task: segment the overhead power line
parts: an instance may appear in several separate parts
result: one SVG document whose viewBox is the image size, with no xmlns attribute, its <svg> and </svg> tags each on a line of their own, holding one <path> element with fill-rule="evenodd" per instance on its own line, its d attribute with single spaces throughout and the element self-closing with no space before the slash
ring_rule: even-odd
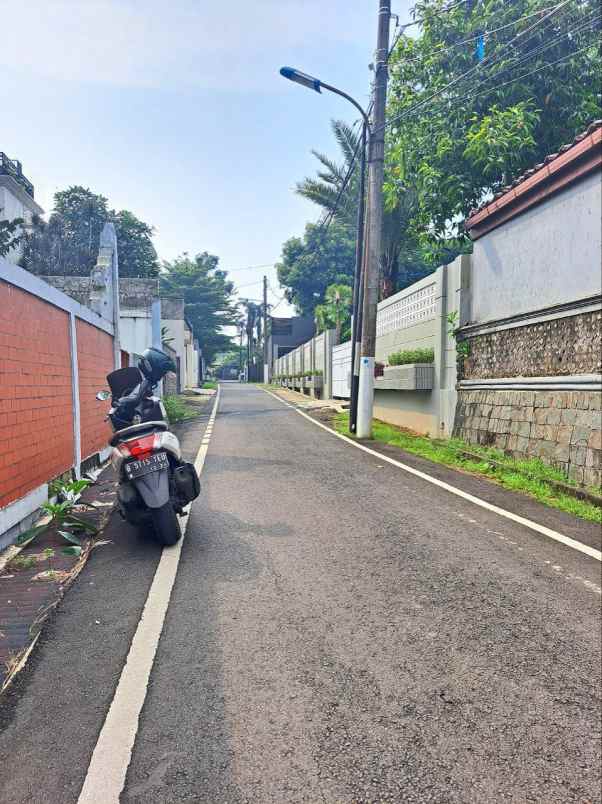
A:
<svg viewBox="0 0 602 804">
<path fill-rule="evenodd" d="M 512 27 L 526 20 L 542 14 L 549 10 L 553 10 L 556 6 L 550 6 L 543 8 L 505 24 L 489 30 L 485 30 L 481 33 L 475 35 L 461 40 L 450 43 L 440 42 L 441 50 L 433 50 L 428 55 L 435 55 L 440 52 L 444 53 L 450 50 L 472 42 L 477 41 L 481 38 L 486 39 L 501 31 Z M 410 63 L 422 60 L 423 56 L 404 58 L 404 63 Z"/>
<path fill-rule="evenodd" d="M 277 263 L 273 263 L 236 268 L 229 268 L 221 269 L 229 272 L 240 272 L 260 269 L 272 267 Z"/>
<path fill-rule="evenodd" d="M 491 55 L 449 83 L 434 92 L 426 98 L 421 99 L 417 103 L 386 121 L 385 126 L 388 127 L 424 106 L 433 99 L 439 96 L 480 70 L 485 66 L 492 66 L 498 63 L 501 53 L 492 53 Z M 592 24 L 595 20 L 589 19 L 575 29 L 564 32 L 552 42 L 529 51 L 525 54 L 519 54 L 520 63 L 526 59 L 556 44 L 559 40 Z M 531 26 L 504 45 L 515 47 L 515 42 L 529 31 L 549 18 L 551 13 Z M 567 4 L 571 0 L 566 0 L 554 7 L 554 12 L 558 11 L 561 7 Z M 494 61 L 491 61 L 496 54 L 498 58 Z M 490 80 L 492 76 L 490 76 L 484 80 Z"/>
<path fill-rule="evenodd" d="M 541 66 L 529 72 L 520 75 L 509 81 L 496 85 L 496 89 L 505 86 L 515 83 L 529 76 L 569 60 L 580 53 L 590 49 L 595 43 L 592 42 L 586 46 L 564 56 L 557 60 Z M 490 88 L 480 92 L 462 96 L 456 100 L 462 100 L 471 97 L 475 97 L 491 91 Z"/>
</svg>

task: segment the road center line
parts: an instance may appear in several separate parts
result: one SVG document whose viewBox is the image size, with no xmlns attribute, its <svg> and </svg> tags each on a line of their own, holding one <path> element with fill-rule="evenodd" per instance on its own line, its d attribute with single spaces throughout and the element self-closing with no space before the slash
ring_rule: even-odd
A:
<svg viewBox="0 0 602 804">
<path fill-rule="evenodd" d="M 182 537 L 175 546 L 163 550 L 123 669 L 111 704 L 93 752 L 85 780 L 77 804 L 119 804 L 119 798 L 124 786 L 138 728 L 139 718 L 146 697 L 149 680 L 177 572 L 191 509 L 181 520 Z M 209 438 L 203 437 L 195 462 L 195 467 L 200 477 L 203 469 L 209 445 Z M 208 426 L 211 433 L 218 408 L 220 393 L 218 389 Z"/>
<path fill-rule="evenodd" d="M 387 456 L 333 430 L 266 389 L 262 389 L 283 404 L 289 407 L 313 424 L 350 445 L 391 464 L 405 471 L 464 499 L 480 507 L 495 513 L 593 558 L 602 562 L 602 552 L 551 529 L 492 504 L 428 474 Z"/>
</svg>

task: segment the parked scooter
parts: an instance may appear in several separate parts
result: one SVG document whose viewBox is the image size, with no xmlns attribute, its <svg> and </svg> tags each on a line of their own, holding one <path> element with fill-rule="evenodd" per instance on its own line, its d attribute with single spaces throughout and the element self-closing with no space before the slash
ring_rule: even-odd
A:
<svg viewBox="0 0 602 804">
<path fill-rule="evenodd" d="M 103 400 L 113 397 L 108 417 L 115 432 L 109 443 L 113 448 L 111 460 L 118 477 L 118 501 L 121 514 L 130 523 L 144 527 L 152 526 L 156 538 L 162 545 L 173 545 L 179 540 L 181 533 L 177 515 L 183 515 L 185 506 L 200 494 L 200 482 L 193 464 L 182 461 L 179 440 L 168 428 L 166 411 L 160 399 L 153 395 L 153 391 L 166 374 L 177 369 L 170 357 L 158 349 L 148 348 L 138 363 L 138 368 L 133 367 L 116 370 L 106 377 L 111 391 L 99 391 L 96 399 Z"/>
</svg>

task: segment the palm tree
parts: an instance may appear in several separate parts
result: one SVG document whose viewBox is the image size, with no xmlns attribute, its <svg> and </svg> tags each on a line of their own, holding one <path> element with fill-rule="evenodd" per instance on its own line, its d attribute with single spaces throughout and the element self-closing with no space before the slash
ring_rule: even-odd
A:
<svg viewBox="0 0 602 804">
<path fill-rule="evenodd" d="M 297 193 L 323 208 L 327 213 L 331 213 L 340 223 L 354 231 L 356 223 L 359 174 L 359 162 L 356 158 L 360 145 L 360 133 L 343 121 L 332 120 L 333 133 L 343 156 L 342 164 L 338 164 L 322 153 L 312 151 L 322 166 L 315 179 L 308 177 L 296 185 Z M 380 266 L 380 298 L 386 298 L 394 293 L 399 286 L 404 287 L 432 270 L 427 264 L 415 239 L 408 234 L 408 227 L 416 205 L 416 194 L 408 187 L 394 208 L 385 210 L 383 225 L 383 249 Z M 341 195 L 341 188 L 353 162 L 357 162 L 346 188 Z"/>
<path fill-rule="evenodd" d="M 255 351 L 255 334 L 256 329 L 259 337 L 260 332 L 258 324 L 260 328 L 260 305 L 248 300 L 240 300 L 246 312 L 246 318 L 244 324 L 247 340 L 247 364 L 250 365 Z"/>
<path fill-rule="evenodd" d="M 336 346 L 341 343 L 341 336 L 343 323 L 349 320 L 353 294 L 352 288 L 347 285 L 339 284 L 332 284 L 326 290 L 324 303 L 315 308 L 316 327 L 319 333 L 334 325 Z"/>
</svg>

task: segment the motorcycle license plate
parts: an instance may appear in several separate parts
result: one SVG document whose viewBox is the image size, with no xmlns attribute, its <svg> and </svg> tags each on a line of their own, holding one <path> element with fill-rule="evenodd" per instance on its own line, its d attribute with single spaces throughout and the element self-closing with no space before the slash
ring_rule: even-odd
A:
<svg viewBox="0 0 602 804">
<path fill-rule="evenodd" d="M 144 458 L 137 460 L 131 461 L 125 464 L 125 472 L 128 479 L 132 480 L 154 472 L 169 468 L 169 460 L 166 452 L 159 452 Z"/>
</svg>

